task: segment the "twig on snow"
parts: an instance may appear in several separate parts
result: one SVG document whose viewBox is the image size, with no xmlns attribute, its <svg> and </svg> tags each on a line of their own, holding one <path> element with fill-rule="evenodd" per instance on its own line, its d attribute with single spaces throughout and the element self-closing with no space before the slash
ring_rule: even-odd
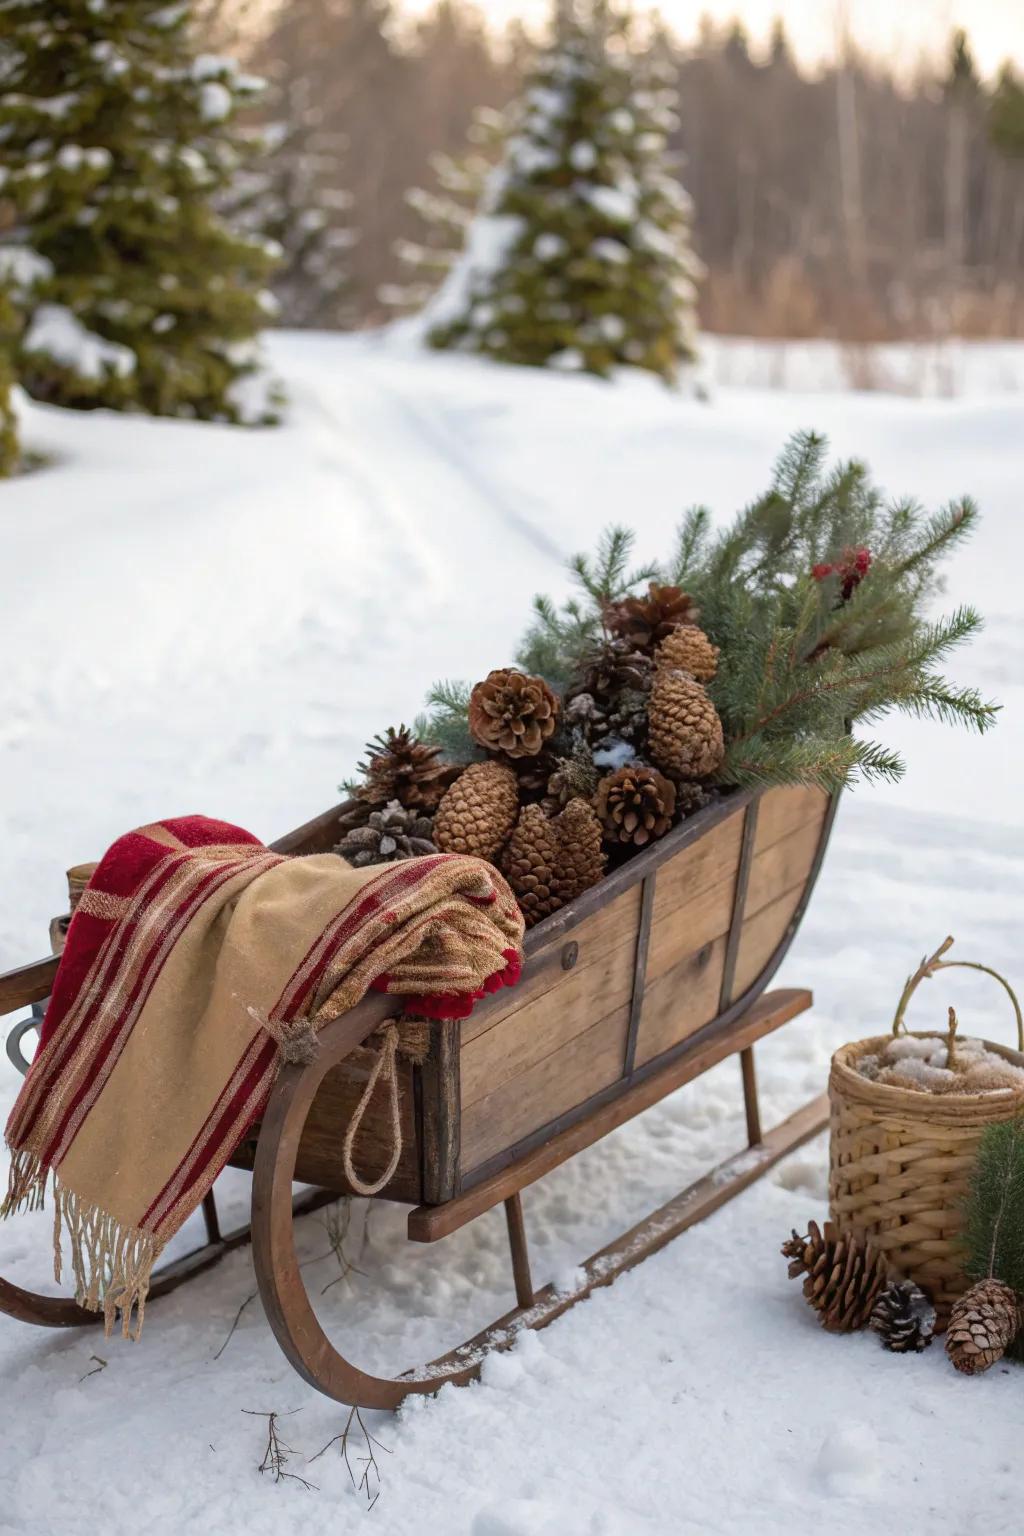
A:
<svg viewBox="0 0 1024 1536">
<path fill-rule="evenodd" d="M 227 1335 L 220 1347 L 213 1357 L 214 1361 L 218 1360 L 226 1349 L 238 1326 L 244 1311 L 255 1298 L 258 1293 L 254 1291 L 247 1296 L 240 1305 Z"/>
<path fill-rule="evenodd" d="M 382 1481 L 379 1467 L 374 1452 L 375 1448 L 392 1455 L 391 1450 L 375 1438 L 368 1430 L 358 1407 L 351 1407 L 343 1431 L 331 1439 L 311 1460 L 311 1463 L 323 1455 L 337 1442 L 340 1446 L 340 1452 L 354 1489 L 365 1494 L 367 1499 L 367 1510 L 372 1509 L 380 1495 Z M 362 1470 L 358 1480 L 352 1463 L 351 1442 L 354 1423 L 365 1442 L 367 1454 L 355 1458 Z"/>
<path fill-rule="evenodd" d="M 284 1480 L 294 1480 L 307 1490 L 314 1490 L 316 1486 L 297 1474 L 287 1470 L 288 1461 L 296 1452 L 282 1440 L 277 1427 L 279 1415 L 275 1412 L 268 1413 L 242 1409 L 243 1413 L 251 1416 L 264 1417 L 268 1422 L 268 1438 L 263 1458 L 258 1467 L 260 1474 L 270 1472 L 274 1482 L 278 1483 Z"/>
</svg>

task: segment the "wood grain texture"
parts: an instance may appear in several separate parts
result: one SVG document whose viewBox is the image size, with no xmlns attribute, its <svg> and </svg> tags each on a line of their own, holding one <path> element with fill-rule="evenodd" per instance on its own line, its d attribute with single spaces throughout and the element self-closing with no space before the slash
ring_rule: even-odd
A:
<svg viewBox="0 0 1024 1536">
<path fill-rule="evenodd" d="M 487 1159 L 621 1078 L 630 1010 L 628 1000 L 528 1068 L 470 1105 L 463 1104 L 462 1127 L 462 1178 Z M 537 1018 L 532 1025 L 542 1035 L 546 1025 Z"/>
<path fill-rule="evenodd" d="M 598 1020 L 630 1001 L 633 987 L 635 943 L 627 939 L 593 956 L 593 963 L 582 969 L 579 964 L 567 973 L 559 971 L 559 980 L 544 995 L 499 1022 L 498 1026 L 463 1045 L 461 1065 L 463 1113 L 548 1058 L 557 1058 L 575 1037 L 586 1032 Z"/>
<path fill-rule="evenodd" d="M 825 792 L 815 787 L 799 786 L 788 786 L 767 790 L 760 798 L 755 854 L 759 853 L 813 820 L 820 826 L 827 808 L 829 798 Z"/>
<path fill-rule="evenodd" d="M 344 1194 L 353 1193 L 343 1170 L 342 1148 L 345 1131 L 361 1097 L 376 1057 L 376 1049 L 359 1048 L 326 1075 L 318 1090 L 302 1132 L 296 1166 L 296 1180 Z M 412 1063 L 399 1056 L 397 1062 L 403 1148 L 395 1175 L 377 1198 L 413 1203 L 426 1198 L 422 1184 L 420 1148 L 416 1122 Z M 353 1162 L 363 1179 L 376 1178 L 391 1156 L 391 1123 L 389 1103 L 384 1086 L 378 1085 L 355 1139 Z M 232 1166 L 253 1168 L 260 1127 L 257 1123 L 231 1157 Z"/>
<path fill-rule="evenodd" d="M 477 1007 L 469 1018 L 463 1021 L 461 1038 L 464 1050 L 472 1042 L 524 1009 L 550 997 L 552 1006 L 561 1006 L 569 991 L 580 984 L 589 969 L 603 964 L 609 949 L 632 944 L 635 949 L 641 914 L 641 886 L 640 881 L 609 903 L 606 907 L 583 920 L 563 936 L 563 940 L 528 958 L 522 979 L 512 991 L 497 994 Z M 562 958 L 566 944 L 572 941 L 577 947 L 575 962 L 570 972 L 563 969 Z"/>
<path fill-rule="evenodd" d="M 717 1016 L 726 955 L 727 933 L 721 933 L 718 937 L 678 960 L 675 965 L 647 986 L 635 1060 L 641 1065 L 709 1024 Z"/>
<path fill-rule="evenodd" d="M 811 1006 L 813 997 L 806 989 L 779 989 L 760 997 L 744 1015 L 712 1038 L 681 1054 L 661 1069 L 657 1069 L 563 1130 L 551 1134 L 540 1145 L 501 1169 L 480 1179 L 443 1207 L 421 1206 L 409 1214 L 408 1235 L 414 1241 L 431 1242 L 445 1236 L 530 1184 L 714 1065 L 774 1031 Z"/>
<path fill-rule="evenodd" d="M 824 813 L 815 816 L 814 820 L 754 855 L 751 867 L 743 919 L 748 920 L 765 907 L 796 886 L 805 884 L 811 872 L 820 840 Z"/>
<path fill-rule="evenodd" d="M 734 987 L 738 996 L 753 983 L 772 957 L 786 933 L 800 905 L 804 892 L 802 883 L 781 896 L 745 921 L 737 961 Z"/>
<path fill-rule="evenodd" d="M 420 1070 L 422 1131 L 422 1199 L 437 1204 L 458 1194 L 460 1183 L 461 1132 L 460 1045 L 458 1020 L 444 1020 L 433 1023 L 428 1057 Z"/>
</svg>

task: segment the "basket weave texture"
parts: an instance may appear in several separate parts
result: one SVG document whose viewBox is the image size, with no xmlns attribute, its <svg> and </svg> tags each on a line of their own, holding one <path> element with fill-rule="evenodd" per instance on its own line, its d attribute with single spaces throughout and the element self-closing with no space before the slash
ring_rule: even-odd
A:
<svg viewBox="0 0 1024 1536">
<path fill-rule="evenodd" d="M 937 1095 L 873 1081 L 861 1075 L 855 1066 L 862 1055 L 880 1052 L 893 1036 L 889 1035 L 846 1044 L 833 1057 L 829 1086 L 831 1113 L 830 1164 L 830 1216 L 840 1231 L 852 1231 L 871 1239 L 884 1255 L 891 1270 L 915 1281 L 928 1291 L 936 1307 L 939 1327 L 945 1327 L 951 1305 L 967 1287 L 960 1241 L 962 1211 L 981 1134 L 987 1125 L 1009 1119 L 1024 1110 L 1024 1090 L 1008 1089 L 984 1093 Z M 985 1041 L 986 1048 L 1023 1067 L 1022 1053 Z"/>
</svg>

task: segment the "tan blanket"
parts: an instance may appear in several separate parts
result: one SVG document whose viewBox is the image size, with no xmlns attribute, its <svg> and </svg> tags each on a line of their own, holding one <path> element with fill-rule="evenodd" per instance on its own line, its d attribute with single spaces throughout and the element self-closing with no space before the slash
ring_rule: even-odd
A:
<svg viewBox="0 0 1024 1536">
<path fill-rule="evenodd" d="M 12 1162 L 8 1194 L 0 1214 L 41 1205 L 48 1175 L 54 1173 L 56 1273 L 60 1279 L 63 1227 L 80 1303 L 105 1312 L 108 1332 L 119 1309 L 127 1335 L 135 1310 L 139 1332 L 154 1258 L 202 1199 L 248 1129 L 260 1116 L 283 1057 L 309 1050 L 311 1031 L 355 1005 L 370 988 L 405 995 L 411 1014 L 453 1018 L 468 1013 L 476 997 L 519 978 L 523 921 L 511 893 L 496 870 L 479 860 L 444 854 L 355 871 L 334 854 L 291 859 L 272 853 L 248 833 L 221 822 L 191 816 L 144 827 L 119 839 L 100 863 L 72 920 L 37 1054 L 6 1127 Z"/>
</svg>

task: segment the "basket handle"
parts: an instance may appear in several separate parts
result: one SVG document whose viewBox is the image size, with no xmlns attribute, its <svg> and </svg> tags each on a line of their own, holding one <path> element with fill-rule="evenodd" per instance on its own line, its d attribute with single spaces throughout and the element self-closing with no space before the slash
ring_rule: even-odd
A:
<svg viewBox="0 0 1024 1536">
<path fill-rule="evenodd" d="M 929 979 L 940 970 L 950 968 L 970 968 L 992 976 L 1002 985 L 1013 1006 L 1017 1023 L 1018 1049 L 1024 1054 L 1024 1018 L 1019 1000 L 1009 982 L 997 971 L 978 962 L 942 959 L 954 943 L 953 936 L 948 936 L 933 955 L 924 959 L 918 969 L 906 982 L 897 1007 L 892 1030 L 894 1036 L 899 1034 L 901 1024 L 906 1032 L 904 1015 L 915 990 L 922 980 Z M 951 1025 L 955 1030 L 955 1022 L 951 1017 Z"/>
</svg>

